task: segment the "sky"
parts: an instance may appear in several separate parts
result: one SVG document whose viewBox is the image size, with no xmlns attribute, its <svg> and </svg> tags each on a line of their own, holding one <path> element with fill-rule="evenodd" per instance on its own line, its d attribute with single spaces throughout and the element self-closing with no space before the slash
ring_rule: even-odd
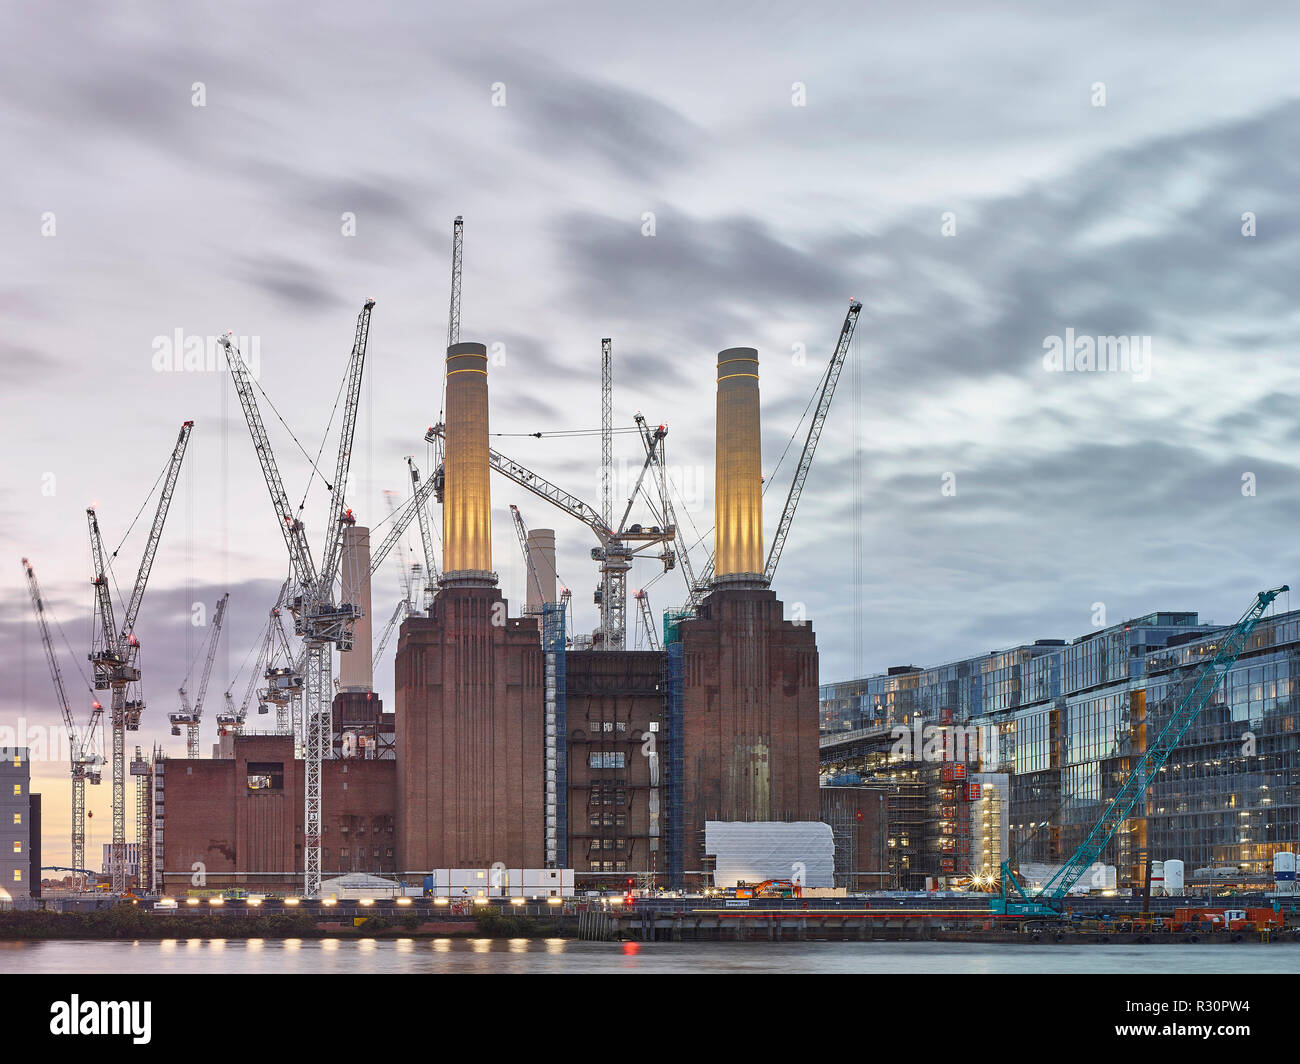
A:
<svg viewBox="0 0 1300 1064">
<path fill-rule="evenodd" d="M 1174 16 L 1125 4 L 656 4 L 343 4 L 325 0 L 311 9 L 242 4 L 10 5 L 0 113 L 0 398 L 8 447 L 0 522 L 0 726 L 62 730 L 19 559 L 31 558 L 54 618 L 60 663 L 79 721 L 86 713 L 91 596 L 85 508 L 96 506 L 122 594 L 132 585 L 153 505 L 147 500 L 184 419 L 196 424 L 138 625 L 148 710 L 128 742 L 184 754 L 165 719 L 207 633 L 190 619 L 231 593 L 207 709 L 244 692 L 251 650 L 288 566 L 232 383 L 218 367 L 168 368 L 169 344 L 233 331 L 256 358 L 261 404 L 287 487 L 320 554 L 339 419 L 335 406 L 361 303 L 376 299 L 347 501 L 374 527 L 388 514 L 385 491 L 407 497 L 406 455 L 429 472 L 424 431 L 439 415 L 452 218 L 466 219 L 462 337 L 489 344 L 493 446 L 593 504 L 599 501 L 599 439 L 525 434 L 599 428 L 600 338 L 613 337 L 615 425 L 664 422 L 684 537 L 698 569 L 712 546 L 713 360 L 730 345 L 760 349 L 767 535 L 778 523 L 812 397 L 852 297 L 864 311 L 773 588 L 815 625 L 823 682 L 959 658 L 1167 608 L 1231 622 L 1259 589 L 1300 579 L 1296 311 L 1300 179 L 1299 16 L 1291 4 L 1196 4 Z M 517 503 L 530 527 L 554 527 L 578 631 L 594 627 L 592 533 L 537 498 L 494 480 L 494 563 L 511 603 L 522 600 L 524 572 L 507 506 Z M 46 803 L 48 863 L 67 857 L 67 765 L 50 759 L 35 768 Z M 1106 370 L 1045 362 L 1052 346 L 1132 336 L 1134 357 Z M 642 561 L 629 580 L 659 611 L 684 599 L 682 576 Z M 379 629 L 401 593 L 396 554 L 376 578 L 372 611 Z M 90 788 L 92 863 L 108 838 L 110 787 Z M 620 433 L 614 458 L 634 476 L 640 444 Z M 393 640 L 375 683 L 391 707 Z"/>
</svg>

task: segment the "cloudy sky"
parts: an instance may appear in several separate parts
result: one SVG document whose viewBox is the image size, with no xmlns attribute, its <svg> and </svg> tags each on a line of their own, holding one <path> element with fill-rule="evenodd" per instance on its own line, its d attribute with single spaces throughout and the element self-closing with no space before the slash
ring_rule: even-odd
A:
<svg viewBox="0 0 1300 1064">
<path fill-rule="evenodd" d="M 761 349 L 768 531 L 779 516 L 798 446 L 778 468 L 854 296 L 865 303 L 856 340 L 775 585 L 787 605 L 801 603 L 817 629 L 824 681 L 1088 631 L 1100 602 L 1110 622 L 1163 607 L 1233 620 L 1258 588 L 1297 579 L 1300 478 L 1296 473 L 1300 118 L 1297 15 L 1289 4 L 1196 5 L 1172 19 L 1119 4 L 773 4 L 482 4 L 315 4 L 311 10 L 233 4 L 11 5 L 0 84 L 0 237 L 0 391 L 7 441 L 0 577 L 0 723 L 56 726 L 59 720 L 18 560 L 30 555 L 68 644 L 56 634 L 73 703 L 84 713 L 90 594 L 84 508 L 96 505 L 110 550 L 128 533 L 185 418 L 197 423 L 140 622 L 149 709 L 137 741 L 183 750 L 164 720 L 204 632 L 188 624 L 193 603 L 232 594 L 208 708 L 235 685 L 287 563 L 234 392 L 223 372 L 159 370 L 168 337 L 255 337 L 265 414 L 288 487 L 319 543 L 329 501 L 303 450 L 332 472 L 333 436 L 325 437 L 362 301 L 376 299 L 349 504 L 373 525 L 387 514 L 384 491 L 406 492 L 404 455 L 428 464 L 422 433 L 438 414 L 452 218 L 467 219 L 462 338 L 503 345 L 490 379 L 494 433 L 598 428 L 600 337 L 615 339 L 615 422 L 628 427 L 636 410 L 669 425 L 668 452 L 696 534 L 712 526 L 713 358 L 727 345 Z M 517 502 L 530 526 L 555 526 L 580 631 L 593 627 L 591 534 L 538 500 L 495 481 L 495 563 L 509 598 L 522 598 L 523 572 L 506 506 Z M 597 503 L 598 440 L 517 437 L 493 445 Z M 1137 336 L 1151 363 L 1114 371 L 1049 372 L 1044 344 L 1072 336 Z M 49 763 L 37 775 L 52 804 L 46 834 L 51 859 L 66 858 L 67 768 Z M 646 564 L 632 576 L 658 609 L 682 600 L 681 577 Z M 139 559 L 148 510 L 125 541 L 114 575 L 126 592 Z M 377 626 L 399 596 L 399 571 L 391 562 L 374 585 Z M 108 828 L 108 785 L 91 790 L 93 862 Z M 391 647 L 376 684 L 391 706 Z M 636 462 L 636 437 L 619 436 L 617 459 Z"/>
</svg>

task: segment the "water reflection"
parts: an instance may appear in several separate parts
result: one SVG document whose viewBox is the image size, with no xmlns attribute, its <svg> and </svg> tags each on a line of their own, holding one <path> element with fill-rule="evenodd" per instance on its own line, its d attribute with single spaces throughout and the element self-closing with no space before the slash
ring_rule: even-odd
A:
<svg viewBox="0 0 1300 1064">
<path fill-rule="evenodd" d="M 1178 944 L 1143 946 L 1014 945 L 986 946 L 971 943 L 687 942 L 594 943 L 569 940 L 399 939 L 184 940 L 96 941 L 34 941 L 0 943 L 0 973 L 243 973 L 380 972 L 516 973 L 719 972 L 925 973 L 951 971 L 962 973 L 1165 973 L 1172 967 L 1189 974 L 1292 973 L 1300 966 L 1300 944 Z"/>
</svg>

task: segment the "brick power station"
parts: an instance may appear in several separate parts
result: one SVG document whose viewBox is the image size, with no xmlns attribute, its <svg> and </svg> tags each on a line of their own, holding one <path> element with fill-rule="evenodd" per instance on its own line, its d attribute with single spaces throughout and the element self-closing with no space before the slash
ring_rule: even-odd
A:
<svg viewBox="0 0 1300 1064">
<path fill-rule="evenodd" d="M 790 622 L 764 577 L 758 359 L 752 347 L 721 351 L 717 377 L 715 560 L 713 585 L 694 616 L 674 624 L 662 651 L 566 649 L 563 636 L 548 643 L 543 616 L 511 616 L 492 569 L 487 356 L 483 344 L 457 343 L 448 348 L 442 579 L 429 611 L 402 622 L 395 664 L 396 712 L 388 714 L 371 689 L 368 631 L 345 653 L 334 707 L 335 757 L 324 763 L 323 867 L 326 875 L 363 871 L 416 883 L 438 868 L 573 868 L 580 884 L 651 875 L 658 886 L 692 886 L 709 871 L 704 822 L 819 821 L 818 655 L 812 626 Z M 233 735 L 212 760 L 159 760 L 154 767 L 155 882 L 167 894 L 190 890 L 198 866 L 206 887 L 295 892 L 303 880 L 303 763 L 295 760 L 292 736 Z M 528 542 L 543 583 L 536 597 L 554 599 L 554 539 L 538 529 Z M 360 528 L 346 538 L 344 571 L 369 571 L 368 538 Z M 369 587 L 350 593 L 367 614 Z"/>
</svg>

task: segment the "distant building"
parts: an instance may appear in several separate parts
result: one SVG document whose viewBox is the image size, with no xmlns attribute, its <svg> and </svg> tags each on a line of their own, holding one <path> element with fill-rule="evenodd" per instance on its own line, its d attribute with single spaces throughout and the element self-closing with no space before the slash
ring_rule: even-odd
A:
<svg viewBox="0 0 1300 1064">
<path fill-rule="evenodd" d="M 938 791 L 959 781 L 942 779 L 943 764 L 958 765 L 970 781 L 994 786 L 1006 852 L 1022 862 L 1059 863 L 1074 851 L 1178 704 L 1190 680 L 1215 649 L 1224 627 L 1201 623 L 1195 612 L 1158 612 L 1085 634 L 1072 641 L 1044 640 L 928 669 L 907 666 L 858 680 L 821 685 L 821 762 L 824 778 L 898 788 L 924 787 L 927 814 L 891 832 L 891 848 L 912 847 L 906 870 L 912 887 L 924 876 L 989 874 L 973 845 L 975 831 L 962 832 L 962 802 L 944 799 Z M 1232 867 L 1245 882 L 1269 883 L 1273 855 L 1300 842 L 1300 676 L 1300 610 L 1263 619 L 1139 806 L 1099 859 L 1117 867 L 1120 886 L 1140 885 L 1146 859 L 1182 859 L 1188 868 Z M 961 758 L 916 748 L 917 727 L 967 740 Z M 973 840 L 969 855 L 958 849 L 963 836 Z"/>
<path fill-rule="evenodd" d="M 125 847 L 125 876 L 129 882 L 135 882 L 138 878 L 140 867 L 140 844 L 136 842 L 126 842 Z M 112 848 L 111 844 L 103 844 L 101 872 L 106 877 L 111 875 L 111 858 Z"/>
<path fill-rule="evenodd" d="M 30 761 L 28 748 L 0 748 L 0 905 L 15 899 L 40 896 L 40 795 L 30 794 Z"/>
</svg>

